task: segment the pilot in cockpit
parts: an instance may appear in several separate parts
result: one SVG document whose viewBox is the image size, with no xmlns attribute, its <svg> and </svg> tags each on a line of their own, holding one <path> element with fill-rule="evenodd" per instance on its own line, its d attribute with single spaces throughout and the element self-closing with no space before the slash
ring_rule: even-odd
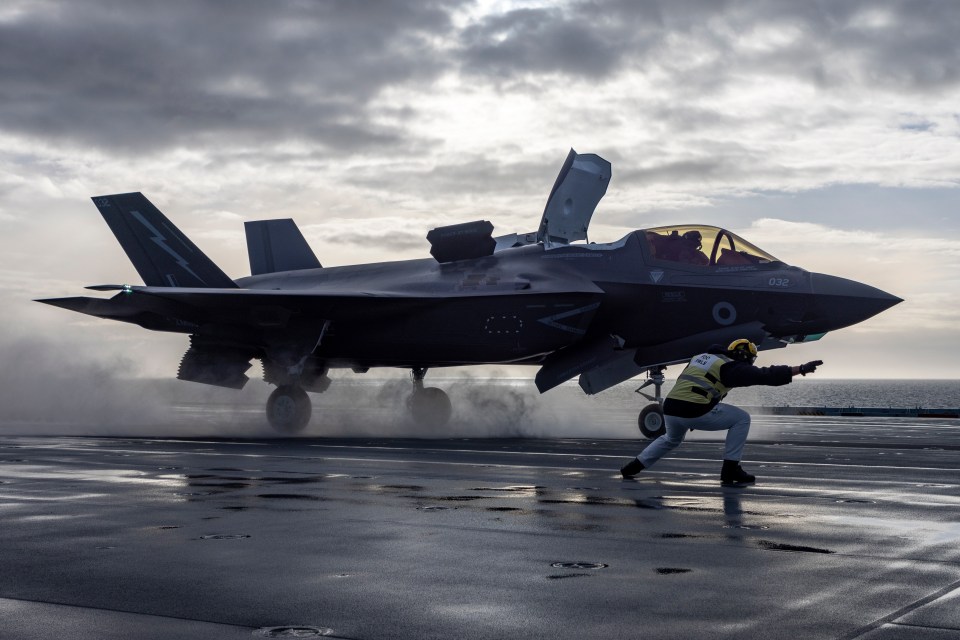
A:
<svg viewBox="0 0 960 640">
<path fill-rule="evenodd" d="M 669 235 L 663 235 L 653 232 L 647 232 L 647 238 L 653 255 L 658 259 L 667 261 L 698 265 L 709 265 L 709 258 L 701 251 L 702 241 L 701 233 L 696 230 L 690 230 L 681 235 L 677 229 L 673 229 Z"/>
<path fill-rule="evenodd" d="M 702 251 L 702 236 L 700 232 L 696 230 L 692 230 L 684 233 L 682 237 L 682 243 L 680 247 L 679 257 L 679 261 L 690 264 L 703 265 L 709 264 L 709 259 Z"/>
</svg>

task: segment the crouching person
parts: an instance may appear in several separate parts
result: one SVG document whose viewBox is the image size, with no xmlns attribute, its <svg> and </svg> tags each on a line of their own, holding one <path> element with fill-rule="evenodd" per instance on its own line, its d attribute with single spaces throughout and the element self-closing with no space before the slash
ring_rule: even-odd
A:
<svg viewBox="0 0 960 640">
<path fill-rule="evenodd" d="M 716 345 L 706 353 L 695 356 L 684 369 L 663 404 L 666 433 L 654 441 L 635 458 L 620 469 L 623 478 L 631 478 L 656 463 L 659 459 L 682 443 L 688 431 L 692 429 L 707 431 L 727 431 L 723 464 L 721 471 L 721 483 L 726 486 L 744 486 L 755 482 L 755 476 L 744 471 L 740 464 L 750 425 L 750 415 L 740 408 L 721 402 L 732 388 L 759 385 L 778 386 L 791 383 L 794 375 L 812 373 L 823 361 L 812 361 L 799 366 L 780 365 L 761 368 L 754 366 L 758 351 L 756 345 L 746 339 L 737 339 L 725 349 Z"/>
</svg>

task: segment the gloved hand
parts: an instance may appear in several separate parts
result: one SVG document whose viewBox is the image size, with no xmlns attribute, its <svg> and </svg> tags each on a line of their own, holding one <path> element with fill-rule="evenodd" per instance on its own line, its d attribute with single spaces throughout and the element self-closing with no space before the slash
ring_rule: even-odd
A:
<svg viewBox="0 0 960 640">
<path fill-rule="evenodd" d="M 805 376 L 808 373 L 813 373 L 817 367 L 823 364 L 823 360 L 816 360 L 803 364 L 799 366 L 799 370 L 800 374 Z"/>
</svg>

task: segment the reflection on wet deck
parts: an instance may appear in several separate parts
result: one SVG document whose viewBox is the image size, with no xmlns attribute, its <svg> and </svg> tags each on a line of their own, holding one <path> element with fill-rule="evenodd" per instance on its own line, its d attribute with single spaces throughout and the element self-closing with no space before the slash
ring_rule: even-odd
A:
<svg viewBox="0 0 960 640">
<path fill-rule="evenodd" d="M 0 440 L 0 563 L 0 614 L 6 598 L 34 604 L 60 602 L 79 610 L 78 629 L 106 611 L 128 611 L 145 630 L 158 616 L 174 625 L 219 625 L 205 637 L 249 637 L 256 629 L 318 628 L 348 638 L 496 636 L 501 637 L 631 636 L 641 627 L 653 638 L 686 638 L 705 635 L 705 620 L 713 636 L 759 637 L 774 628 L 785 637 L 894 638 L 914 619 L 942 634 L 960 633 L 951 603 L 960 584 L 958 439 L 942 422 L 905 434 L 903 424 L 858 424 L 854 429 L 781 419 L 776 428 L 788 441 L 754 440 L 744 465 L 760 477 L 755 488 L 720 487 L 717 442 L 692 441 L 635 480 L 623 481 L 616 470 L 644 444 L 625 440 L 391 440 L 213 441 L 7 437 Z M 729 576 L 747 576 L 729 598 Z"/>
</svg>

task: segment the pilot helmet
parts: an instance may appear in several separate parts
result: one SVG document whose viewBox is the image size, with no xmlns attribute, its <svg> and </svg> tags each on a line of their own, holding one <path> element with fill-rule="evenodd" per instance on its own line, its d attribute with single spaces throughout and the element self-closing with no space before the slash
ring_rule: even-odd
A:
<svg viewBox="0 0 960 640">
<path fill-rule="evenodd" d="M 747 339 L 736 339 L 726 348 L 731 357 L 737 360 L 751 364 L 756 360 L 758 353 L 756 345 Z"/>
<path fill-rule="evenodd" d="M 684 233 L 682 237 L 691 243 L 696 245 L 698 250 L 702 247 L 702 236 L 700 232 L 696 230 L 692 230 Z"/>
</svg>

